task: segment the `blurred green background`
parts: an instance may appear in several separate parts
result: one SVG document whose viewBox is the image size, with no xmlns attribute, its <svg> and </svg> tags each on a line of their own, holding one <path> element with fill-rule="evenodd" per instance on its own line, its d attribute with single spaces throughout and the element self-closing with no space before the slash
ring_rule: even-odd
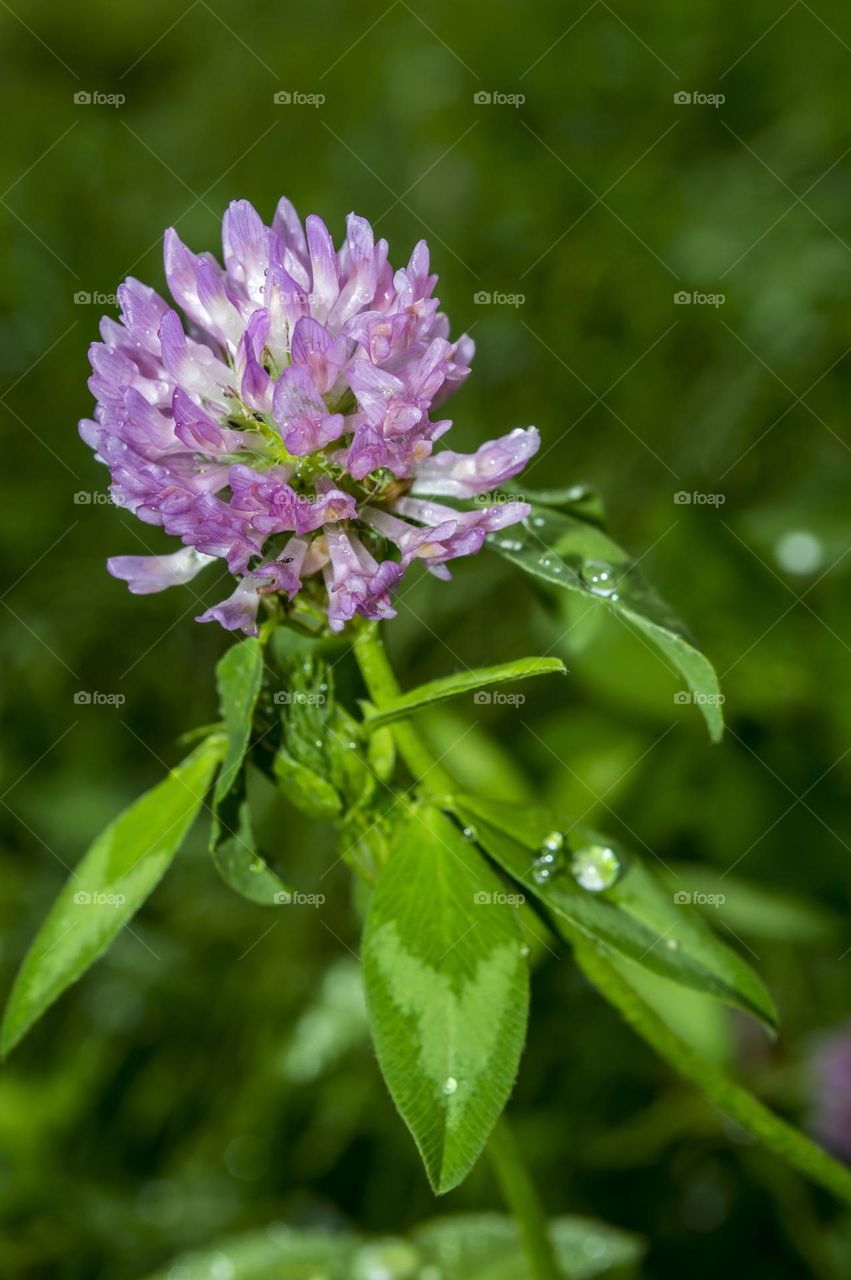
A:
<svg viewBox="0 0 851 1280">
<path fill-rule="evenodd" d="M 591 3 L 365 5 L 83 0 L 2 2 L 1 405 L 7 434 L 3 619 L 2 992 L 66 872 L 102 824 L 179 757 L 178 734 L 215 716 L 211 668 L 228 641 L 217 628 L 196 626 L 197 586 L 139 600 L 105 573 L 104 557 L 167 544 L 105 503 L 106 477 L 75 434 L 89 409 L 86 350 L 118 284 L 128 272 L 162 288 L 161 229 L 174 224 L 193 249 L 218 249 L 220 215 L 230 198 L 248 197 L 268 220 L 281 192 L 340 232 L 350 208 L 373 220 L 399 266 L 425 235 L 455 335 L 467 328 L 479 344 L 472 377 L 451 405 L 457 449 L 534 421 L 545 441 L 528 484 L 590 483 L 603 493 L 613 530 L 691 627 L 723 677 L 729 733 L 715 749 L 664 663 L 616 623 L 552 613 L 504 562 L 483 555 L 446 585 L 423 581 L 404 601 L 389 640 L 405 682 L 524 654 L 557 652 L 569 663 L 569 680 L 532 685 L 522 708 L 462 704 L 428 723 L 449 756 L 458 773 L 497 794 L 540 795 L 673 863 L 697 864 L 697 886 L 734 866 L 716 922 L 766 975 L 784 1019 L 777 1044 L 697 997 L 654 994 L 690 1036 L 794 1120 L 809 1126 L 817 1103 L 807 1058 L 819 1037 L 847 1025 L 851 949 L 848 784 L 851 773 L 849 398 L 851 383 L 851 16 L 843 4 Z M 302 887 L 328 895 L 324 908 L 273 916 L 231 895 L 209 869 L 201 829 L 156 895 L 102 963 L 52 1011 L 0 1073 L 0 1253 L 3 1276 L 135 1280 L 186 1248 L 274 1221 L 397 1233 L 437 1211 L 411 1142 L 391 1107 L 364 1035 L 357 974 L 358 916 L 330 834 L 267 799 L 267 834 Z M 779 1278 L 847 1275 L 848 1223 L 836 1206 L 726 1125 L 646 1051 L 561 956 L 540 950 L 531 1034 L 511 1110 L 550 1212 L 587 1213 L 647 1237 L 646 1277 L 714 1277 L 720 1267 Z M 485 1162 L 440 1210 L 494 1209 L 499 1198 Z M 744 881 L 790 897 L 758 911 Z M 79 690 L 123 696 L 122 706 L 74 703 Z M 325 95 L 321 105 L 274 102 L 279 93 Z M 125 95 L 121 105 L 74 101 L 78 94 Z M 678 304 L 677 292 L 716 297 Z"/>
</svg>

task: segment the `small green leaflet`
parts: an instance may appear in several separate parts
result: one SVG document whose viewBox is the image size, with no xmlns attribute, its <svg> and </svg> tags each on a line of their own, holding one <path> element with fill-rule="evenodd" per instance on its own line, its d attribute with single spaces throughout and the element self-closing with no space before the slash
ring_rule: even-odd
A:
<svg viewBox="0 0 851 1280">
<path fill-rule="evenodd" d="M 294 807 L 315 820 L 332 821 L 342 813 L 342 801 L 335 787 L 324 778 L 292 757 L 282 746 L 277 753 L 274 762 L 274 774 L 281 790 Z"/>
<path fill-rule="evenodd" d="M 198 812 L 225 749 L 224 739 L 218 734 L 207 739 L 158 785 L 138 799 L 95 840 L 65 885 L 29 949 L 16 978 L 0 1032 L 0 1050 L 6 1055 L 55 999 L 102 954 L 156 886 L 173 859 Z"/>
<path fill-rule="evenodd" d="M 737 1122 L 793 1167 L 823 1186 L 846 1203 L 851 1203 L 851 1172 L 798 1130 L 772 1112 L 760 1101 L 682 1040 L 637 993 L 624 974 L 611 965 L 604 950 L 585 939 L 563 920 L 565 936 L 572 942 L 577 960 L 589 979 L 618 1010 L 635 1031 L 645 1039 L 661 1057 L 671 1063 L 677 1071 L 697 1085 L 714 1106 Z"/>
<path fill-rule="evenodd" d="M 596 526 L 569 513 L 535 505 L 522 525 L 488 537 L 488 545 L 527 573 L 554 586 L 578 593 L 606 608 L 632 630 L 646 636 L 687 683 L 691 696 L 702 711 L 713 741 L 720 740 L 723 730 L 722 702 L 717 675 L 706 657 L 696 648 L 683 625 L 641 575 L 625 551 Z"/>
<path fill-rule="evenodd" d="M 488 687 L 537 676 L 556 673 L 565 674 L 565 667 L 560 659 L 543 657 L 522 659 L 493 666 L 458 672 L 450 676 L 432 681 L 384 702 L 380 711 L 371 710 L 364 726 L 365 732 L 371 732 L 380 727 L 411 715 L 420 708 L 464 694 L 478 691 Z"/>
<path fill-rule="evenodd" d="M 257 638 L 248 638 L 230 648 L 221 659 L 216 670 L 220 712 L 227 736 L 227 751 L 215 786 L 213 798 L 213 821 L 210 834 L 210 851 L 215 865 L 226 884 L 242 896 L 259 905 L 274 905 L 282 901 L 281 895 L 287 893 L 287 887 L 269 867 L 256 848 L 246 790 L 246 754 L 250 740 L 254 714 L 263 679 L 263 649 Z"/>
<path fill-rule="evenodd" d="M 229 648 L 217 664 L 216 673 L 220 712 L 227 738 L 227 752 L 216 784 L 215 795 L 218 801 L 232 788 L 241 769 L 250 738 L 253 717 L 263 678 L 263 654 L 261 645 L 256 638 L 248 638 Z"/>
<path fill-rule="evenodd" d="M 446 804 L 461 820 L 475 830 L 477 841 L 512 878 L 519 882 L 557 916 L 567 920 L 586 935 L 664 977 L 706 993 L 753 1015 L 773 1030 L 778 1022 L 774 1004 L 760 977 L 740 955 L 714 934 L 696 907 L 676 900 L 676 892 L 665 888 L 634 853 L 625 853 L 610 839 L 577 824 L 566 824 L 547 811 L 479 797 L 452 797 Z M 592 844 L 615 849 L 625 870 L 612 888 L 593 893 L 577 884 L 568 867 L 573 853 Z M 535 860 L 551 833 L 564 834 L 563 870 L 542 884 L 535 880 Z"/>
<path fill-rule="evenodd" d="M 381 1069 L 395 1103 L 418 1145 L 432 1187 L 437 1194 L 450 1190 L 464 1178 L 480 1154 L 512 1088 L 525 1036 L 528 1007 L 528 971 L 515 910 L 501 880 L 446 816 L 431 806 L 412 807 L 399 829 L 371 902 L 363 943 L 363 965 L 370 1024 Z"/>
</svg>

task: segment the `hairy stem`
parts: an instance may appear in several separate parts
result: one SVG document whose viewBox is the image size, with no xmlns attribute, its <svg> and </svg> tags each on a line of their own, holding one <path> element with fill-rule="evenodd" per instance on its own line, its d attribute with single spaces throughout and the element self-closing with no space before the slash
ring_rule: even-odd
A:
<svg viewBox="0 0 851 1280">
<path fill-rule="evenodd" d="M 524 1245 L 532 1280 L 559 1280 L 560 1275 L 548 1233 L 546 1219 L 531 1178 L 523 1163 L 518 1146 L 503 1114 L 491 1134 L 488 1149 L 505 1200 L 517 1224 Z M 354 653 L 371 699 L 379 710 L 391 699 L 399 695 L 401 690 L 383 645 L 377 625 L 371 624 L 359 632 L 354 643 Z M 436 760 L 413 726 L 407 721 L 396 721 L 391 727 L 400 754 L 414 779 L 427 788 L 444 794 L 453 790 L 453 781 L 447 770 Z"/>
</svg>

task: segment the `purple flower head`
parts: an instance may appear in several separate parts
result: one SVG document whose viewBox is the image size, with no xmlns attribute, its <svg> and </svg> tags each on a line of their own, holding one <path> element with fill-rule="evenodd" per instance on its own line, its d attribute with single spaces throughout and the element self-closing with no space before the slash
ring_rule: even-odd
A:
<svg viewBox="0 0 851 1280">
<path fill-rule="evenodd" d="M 488 532 L 523 518 L 529 509 L 519 501 L 463 511 L 427 499 L 471 499 L 498 487 L 519 472 L 540 445 L 536 428 L 517 429 L 467 455 L 433 448 L 452 423 L 434 412 L 466 378 L 474 348 L 467 335 L 450 342 L 448 320 L 440 311 L 426 243 L 418 243 L 405 269 L 392 270 L 385 240 L 376 241 L 369 223 L 352 213 L 339 251 L 323 221 L 312 214 L 303 226 L 290 202 L 282 198 L 269 227 L 247 201 L 232 202 L 223 220 L 223 263 L 187 248 L 172 228 L 165 235 L 165 276 L 178 312 L 152 289 L 130 278 L 119 288 L 120 320 L 104 318 L 90 354 L 95 415 L 79 424 L 83 439 L 110 469 L 113 500 L 183 542 L 173 554 L 112 557 L 107 568 L 140 595 L 187 583 L 216 558 L 238 579 L 230 597 L 199 617 L 254 634 L 262 600 L 325 611 L 330 629 L 339 631 L 357 614 L 369 618 L 393 617 L 391 594 L 411 562 L 419 558 L 437 576 L 449 577 L 445 561 L 479 551 Z"/>
</svg>

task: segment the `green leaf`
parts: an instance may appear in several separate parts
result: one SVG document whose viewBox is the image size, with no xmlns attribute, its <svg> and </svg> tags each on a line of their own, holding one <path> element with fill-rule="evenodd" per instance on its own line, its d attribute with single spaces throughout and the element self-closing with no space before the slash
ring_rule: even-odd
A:
<svg viewBox="0 0 851 1280">
<path fill-rule="evenodd" d="M 333 820 L 341 813 L 342 803 L 336 788 L 324 778 L 296 760 L 281 748 L 276 755 L 274 763 L 275 776 L 282 791 L 294 806 L 308 816 L 317 820 Z"/>
<path fill-rule="evenodd" d="M 724 874 L 704 865 L 677 863 L 676 875 L 663 876 L 673 891 L 689 893 L 696 909 L 703 909 L 710 918 L 716 917 L 734 931 L 743 935 L 776 940 L 787 943 L 832 943 L 842 934 L 842 920 L 823 906 L 801 896 Z"/>
<path fill-rule="evenodd" d="M 221 715 L 227 737 L 227 751 L 215 785 L 213 799 L 213 821 L 210 834 L 210 850 L 214 864 L 227 885 L 242 896 L 259 905 L 275 905 L 288 890 L 286 885 L 271 869 L 256 847 L 246 791 L 245 760 L 251 736 L 254 713 L 263 682 L 263 649 L 258 639 L 249 638 L 229 648 L 218 664 L 216 671 Z"/>
<path fill-rule="evenodd" d="M 714 996 L 757 1017 L 772 1030 L 777 1025 L 774 1004 L 759 976 L 738 953 L 718 938 L 691 904 L 677 903 L 676 892 L 665 888 L 633 852 L 625 852 L 615 841 L 579 824 L 566 824 L 548 811 L 475 797 L 453 797 L 447 803 L 463 823 L 474 827 L 478 842 L 508 874 L 542 902 L 551 912 L 575 925 L 582 933 L 666 978 Z M 625 869 L 612 888 L 593 893 L 579 886 L 567 866 L 574 854 L 592 844 L 612 849 Z M 535 858 L 543 851 L 544 843 L 552 834 L 563 838 L 565 848 L 560 860 L 565 869 L 541 884 L 536 878 Z"/>
<path fill-rule="evenodd" d="M 760 1101 L 684 1042 L 640 997 L 625 977 L 611 965 L 603 949 L 584 939 L 580 933 L 564 922 L 565 934 L 573 945 L 577 960 L 589 979 L 644 1039 L 681 1074 L 695 1083 L 711 1102 L 791 1165 L 847 1203 L 851 1203 L 851 1172 L 791 1125 L 777 1116 Z"/>
<path fill-rule="evenodd" d="M 568 512 L 582 519 L 601 525 L 605 522 L 605 510 L 600 493 L 588 485 L 582 484 L 543 490 L 529 490 L 520 480 L 503 487 L 531 505 L 549 507 Z"/>
<path fill-rule="evenodd" d="M 697 649 L 685 628 L 654 590 L 650 588 L 626 552 L 596 526 L 572 515 L 541 506 L 534 507 L 522 525 L 489 537 L 488 544 L 514 564 L 547 584 L 577 593 L 610 612 L 633 631 L 648 638 L 687 683 L 687 700 L 696 703 L 703 714 L 713 741 L 719 741 L 723 731 L 722 701 L 717 676 L 707 658 Z"/>
<path fill-rule="evenodd" d="M 511 1091 L 524 1039 L 528 1006 L 528 966 L 522 951 L 517 920 L 502 883 L 473 846 L 437 808 L 412 807 L 398 833 L 372 899 L 363 944 L 363 964 L 370 1023 L 379 1062 L 392 1097 L 416 1141 L 434 1191 L 441 1194 L 461 1182 L 476 1161 Z"/>
<path fill-rule="evenodd" d="M 34 940 L 17 975 L 0 1031 L 0 1052 L 7 1054 L 41 1015 L 102 954 L 156 886 L 173 859 L 198 812 L 226 745 L 221 735 L 207 739 L 160 783 L 128 808 L 92 844 L 65 885 Z"/>
<path fill-rule="evenodd" d="M 217 869 L 227 885 L 246 899 L 258 905 L 279 905 L 289 893 L 288 886 L 271 868 L 257 847 L 252 826 L 250 807 L 246 792 L 246 777 L 244 767 L 239 774 L 234 787 L 216 804 L 214 799 L 214 819 L 211 830 L 210 851 Z"/>
<path fill-rule="evenodd" d="M 215 787 L 215 798 L 218 802 L 231 790 L 241 769 L 250 738 L 253 717 L 263 678 L 263 651 L 257 638 L 248 638 L 228 649 L 217 665 L 216 672 L 220 711 L 227 738 L 227 752 Z"/>
<path fill-rule="evenodd" d="M 520 1280 L 530 1275 L 517 1227 L 511 1219 L 498 1214 L 470 1213 L 438 1218 L 415 1229 L 411 1237 L 425 1258 L 447 1280 Z M 554 1219 L 548 1225 L 561 1272 L 566 1280 L 584 1280 L 615 1275 L 624 1279 L 633 1274 L 645 1251 L 644 1243 L 638 1237 L 590 1218 L 571 1216 Z"/>
<path fill-rule="evenodd" d="M 467 693 L 482 694 L 480 701 L 491 702 L 491 696 L 485 693 L 486 688 L 532 677 L 556 673 L 564 674 L 566 670 L 562 661 L 555 658 L 526 658 L 493 666 L 463 671 L 425 684 L 384 702 L 380 710 L 369 709 L 364 728 L 367 733 L 377 728 L 407 717 L 422 708 Z"/>
</svg>

